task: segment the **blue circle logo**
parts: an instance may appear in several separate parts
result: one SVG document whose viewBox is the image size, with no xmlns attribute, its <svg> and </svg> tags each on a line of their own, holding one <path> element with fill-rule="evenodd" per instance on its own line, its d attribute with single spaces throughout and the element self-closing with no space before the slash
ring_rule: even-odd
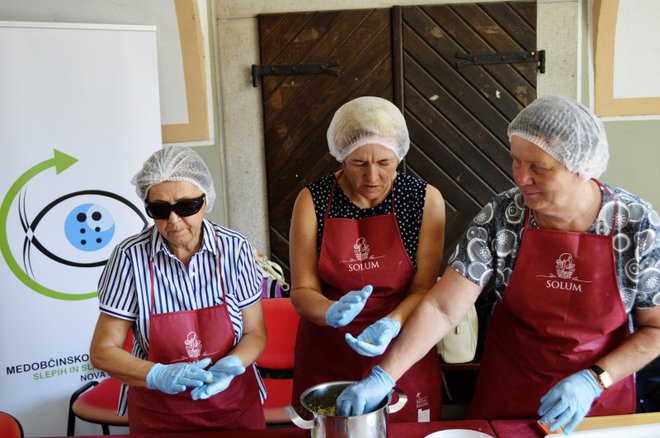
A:
<svg viewBox="0 0 660 438">
<path fill-rule="evenodd" d="M 67 216 L 65 222 L 65 234 L 69 242 L 75 247 L 80 250 L 87 251 L 96 251 L 103 248 L 112 241 L 115 230 L 115 223 L 110 213 L 104 208 L 97 204 L 85 203 L 74 208 Z"/>
</svg>

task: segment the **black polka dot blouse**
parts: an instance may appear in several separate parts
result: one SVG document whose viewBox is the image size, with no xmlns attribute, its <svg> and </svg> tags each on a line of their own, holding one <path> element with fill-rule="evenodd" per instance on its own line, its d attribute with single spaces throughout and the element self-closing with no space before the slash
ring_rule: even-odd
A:
<svg viewBox="0 0 660 438">
<path fill-rule="evenodd" d="M 337 183 L 329 213 L 329 218 L 343 218 L 358 219 L 391 213 L 392 193 L 394 196 L 395 214 L 405 249 L 416 270 L 416 255 L 419 242 L 419 234 L 421 226 L 427 183 L 419 178 L 406 174 L 398 173 L 391 192 L 381 203 L 365 210 L 352 203 Z M 325 214 L 335 175 L 330 174 L 306 186 L 311 192 L 318 224 L 317 247 L 317 252 L 320 252 L 323 234 Z"/>
</svg>

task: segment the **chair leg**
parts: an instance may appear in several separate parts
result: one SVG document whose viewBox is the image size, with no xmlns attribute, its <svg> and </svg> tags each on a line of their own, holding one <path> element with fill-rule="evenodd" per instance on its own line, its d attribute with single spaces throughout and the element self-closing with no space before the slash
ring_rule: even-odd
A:
<svg viewBox="0 0 660 438">
<path fill-rule="evenodd" d="M 75 421 L 76 417 L 71 408 L 71 406 L 69 406 L 69 410 L 67 424 L 67 436 L 74 436 L 75 434 Z"/>
<path fill-rule="evenodd" d="M 93 381 L 86 384 L 73 393 L 70 399 L 69 404 L 68 416 L 67 425 L 67 436 L 75 436 L 75 415 L 73 412 L 72 407 L 74 403 L 81 394 L 86 391 L 90 388 L 98 384 L 98 381 Z"/>
<path fill-rule="evenodd" d="M 101 425 L 102 427 L 103 435 L 110 435 L 109 426 L 107 424 L 103 424 Z"/>
</svg>

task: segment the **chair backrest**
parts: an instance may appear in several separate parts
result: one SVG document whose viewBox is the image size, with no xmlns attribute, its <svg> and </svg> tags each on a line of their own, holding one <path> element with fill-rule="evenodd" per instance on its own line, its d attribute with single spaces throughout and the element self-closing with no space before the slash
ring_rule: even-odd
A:
<svg viewBox="0 0 660 438">
<path fill-rule="evenodd" d="M 290 298 L 269 298 L 261 300 L 265 322 L 268 333 L 268 340 L 265 348 L 262 354 L 257 361 L 259 367 L 270 369 L 292 369 L 294 365 L 294 353 L 299 316 L 292 304 Z"/>
<path fill-rule="evenodd" d="M 87 417 L 84 413 L 85 408 L 90 407 L 95 412 L 101 407 L 110 409 L 114 416 L 120 398 L 121 382 L 113 377 L 109 377 L 102 380 L 96 385 L 83 393 L 77 398 L 78 402 L 74 407 L 74 412 L 80 417 Z"/>
<path fill-rule="evenodd" d="M 24 436 L 22 427 L 20 423 L 16 418 L 9 414 L 5 412 L 0 412 L 0 437 L 5 438 L 21 438 Z"/>
<path fill-rule="evenodd" d="M 73 436 L 75 433 L 75 426 L 76 418 L 80 418 L 88 422 L 100 424 L 104 435 L 109 435 L 109 425 L 113 425 L 128 426 L 128 419 L 127 415 L 119 416 L 116 414 L 120 396 L 121 386 L 121 382 L 113 377 L 107 377 L 99 382 L 95 381 L 88 382 L 73 393 L 69 401 L 69 407 L 67 423 L 67 436 Z M 123 349 L 131 353 L 134 339 L 132 330 L 129 330 L 123 348 Z"/>
</svg>

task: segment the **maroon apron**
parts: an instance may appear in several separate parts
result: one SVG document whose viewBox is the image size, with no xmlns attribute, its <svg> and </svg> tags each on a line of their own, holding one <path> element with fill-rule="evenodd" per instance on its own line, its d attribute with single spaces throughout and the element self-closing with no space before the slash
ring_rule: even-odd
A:
<svg viewBox="0 0 660 438">
<path fill-rule="evenodd" d="M 541 398 L 560 380 L 588 367 L 622 343 L 629 334 L 628 321 L 618 288 L 612 241 L 616 224 L 613 218 L 611 235 L 599 235 L 528 227 L 528 215 L 526 211 L 524 233 L 512 277 L 501 302 L 496 305 L 488 331 L 485 350 L 472 403 L 468 414 L 468 418 L 494 419 L 537 416 Z M 633 413 L 635 408 L 634 379 L 632 375 L 621 380 L 606 390 L 596 399 L 588 415 L 593 416 Z"/>
<path fill-rule="evenodd" d="M 344 218 L 327 218 L 337 183 L 335 179 L 326 210 L 323 235 L 318 268 L 324 296 L 333 301 L 338 300 L 349 291 L 358 290 L 370 283 L 374 289 L 363 309 L 349 325 L 338 328 L 317 325 L 305 319 L 301 319 L 296 340 L 293 403 L 298 403 L 302 392 L 314 385 L 336 380 L 359 380 L 368 376 L 372 368 L 381 361 L 382 357 L 368 357 L 360 355 L 349 347 L 344 336 L 347 332 L 356 337 L 368 326 L 390 313 L 406 296 L 407 289 L 414 273 L 414 269 L 403 244 L 394 212 L 394 197 L 392 193 L 392 213 L 357 220 Z M 433 349 L 398 380 L 396 386 L 404 391 L 410 399 L 401 411 L 390 415 L 389 420 L 397 422 L 440 421 L 441 397 L 440 368 L 437 352 Z"/>
<path fill-rule="evenodd" d="M 176 394 L 166 394 L 161 391 L 132 386 L 128 393 L 128 413 L 131 433 L 158 432 L 178 432 L 223 429 L 265 429 L 265 423 L 257 379 L 253 366 L 249 366 L 244 374 L 235 376 L 227 389 L 205 400 L 192 400 L 189 389 Z M 150 260 L 151 293 L 148 360 L 157 363 L 195 362 L 210 356 L 213 363 L 222 358 L 232 349 L 235 335 L 226 303 L 220 266 L 218 266 L 223 304 L 196 310 L 188 310 L 157 314 L 153 314 L 154 298 L 154 264 Z M 220 246 L 218 242 L 218 265 L 220 262 Z"/>
</svg>

